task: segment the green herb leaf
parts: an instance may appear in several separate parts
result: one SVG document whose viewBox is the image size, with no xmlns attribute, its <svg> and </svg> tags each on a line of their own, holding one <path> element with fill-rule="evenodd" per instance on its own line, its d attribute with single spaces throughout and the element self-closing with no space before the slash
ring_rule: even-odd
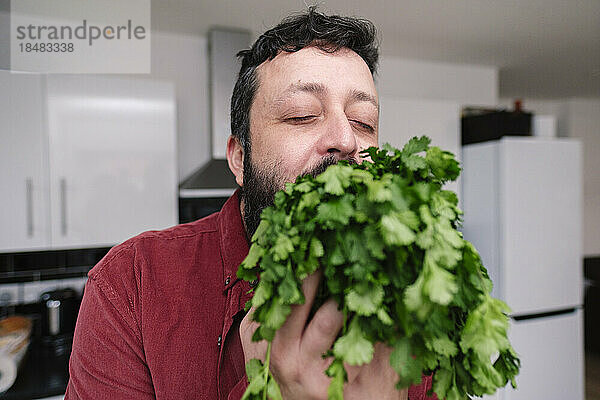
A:
<svg viewBox="0 0 600 400">
<path fill-rule="evenodd" d="M 336 357 L 351 365 L 360 365 L 368 363 L 372 360 L 374 349 L 373 343 L 365 337 L 356 317 L 350 324 L 350 326 L 347 333 L 335 341 L 333 352 Z"/>
<path fill-rule="evenodd" d="M 384 291 L 380 285 L 374 286 L 363 283 L 349 290 L 346 296 L 346 303 L 350 311 L 353 311 L 360 315 L 367 316 L 376 313 L 381 304 L 383 299 Z"/>
<path fill-rule="evenodd" d="M 416 237 L 415 233 L 407 226 L 402 221 L 397 215 L 393 214 L 384 215 L 381 220 L 381 229 L 384 240 L 388 245 L 399 245 L 403 246 L 408 245 L 414 242 Z"/>
</svg>

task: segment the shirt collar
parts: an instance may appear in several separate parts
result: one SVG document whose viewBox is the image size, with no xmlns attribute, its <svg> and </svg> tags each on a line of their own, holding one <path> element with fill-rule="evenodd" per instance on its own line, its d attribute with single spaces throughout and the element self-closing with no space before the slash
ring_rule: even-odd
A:
<svg viewBox="0 0 600 400">
<path fill-rule="evenodd" d="M 223 263 L 223 274 L 224 290 L 228 289 L 239 279 L 236 274 L 238 267 L 247 255 L 249 250 L 249 244 L 246 236 L 246 232 L 243 224 L 240 209 L 239 189 L 237 189 L 231 197 L 226 202 L 219 213 L 218 220 L 218 225 L 220 241 L 220 251 Z"/>
</svg>

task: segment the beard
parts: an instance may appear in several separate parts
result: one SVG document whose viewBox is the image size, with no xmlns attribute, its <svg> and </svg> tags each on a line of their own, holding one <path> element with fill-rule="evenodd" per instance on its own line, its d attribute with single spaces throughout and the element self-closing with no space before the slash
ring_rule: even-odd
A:
<svg viewBox="0 0 600 400">
<path fill-rule="evenodd" d="M 260 222 L 260 216 L 263 210 L 273 204 L 275 195 L 277 192 L 285 187 L 286 180 L 283 175 L 279 163 L 270 168 L 260 168 L 252 162 L 249 151 L 244 159 L 243 171 L 243 185 L 241 188 L 241 199 L 243 202 L 243 218 L 248 238 L 253 236 Z M 310 175 L 315 177 L 323 172 L 331 165 L 337 164 L 340 160 L 335 155 L 331 154 L 322 159 L 319 163 L 303 172 L 300 176 Z M 357 164 L 357 159 L 350 157 L 345 159 L 350 164 Z"/>
</svg>

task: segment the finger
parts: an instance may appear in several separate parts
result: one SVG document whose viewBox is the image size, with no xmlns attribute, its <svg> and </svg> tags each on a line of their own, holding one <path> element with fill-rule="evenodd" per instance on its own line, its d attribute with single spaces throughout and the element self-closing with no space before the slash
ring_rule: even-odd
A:
<svg viewBox="0 0 600 400">
<path fill-rule="evenodd" d="M 344 367 L 346 371 L 349 385 L 355 381 L 355 380 L 359 375 L 361 371 L 362 365 L 349 365 L 348 363 L 344 363 Z"/>
<path fill-rule="evenodd" d="M 388 359 L 393 349 L 378 341 L 375 345 L 373 358 L 370 363 L 360 366 L 360 371 L 352 382 L 349 375 L 349 382 L 344 388 L 344 399 L 353 400 L 371 398 L 402 399 L 406 400 L 409 392 L 405 389 L 399 391 L 395 387 L 396 382 L 398 382 L 398 376 L 391 366 Z M 375 392 L 378 395 L 374 396 Z"/>
<path fill-rule="evenodd" d="M 374 348 L 374 359 L 372 363 L 374 368 L 384 368 L 392 374 L 398 379 L 399 378 L 395 371 L 391 366 L 390 361 L 390 356 L 393 351 L 393 348 L 381 342 L 376 342 Z"/>
<path fill-rule="evenodd" d="M 368 364 L 364 365 L 363 369 L 366 371 L 371 370 L 372 372 L 375 371 L 383 372 L 384 371 L 394 375 L 399 378 L 393 369 L 390 364 L 390 357 L 392 350 L 394 349 L 381 342 L 374 343 L 374 352 L 372 361 Z"/>
<path fill-rule="evenodd" d="M 246 364 L 251 359 L 255 358 L 264 362 L 268 343 L 264 340 L 257 342 L 252 342 L 252 337 L 254 333 L 259 326 L 259 323 L 253 320 L 252 316 L 255 310 L 252 306 L 249 311 L 245 316 L 240 323 L 239 330 L 240 338 Z"/>
<path fill-rule="evenodd" d="M 378 371 L 382 368 L 391 367 L 389 364 L 389 359 L 392 349 L 391 347 L 386 347 L 383 343 L 377 342 L 374 346 L 374 352 L 372 360 L 369 364 L 357 365 L 351 365 L 344 363 L 348 378 L 348 383 L 352 383 L 360 374 L 369 374 L 373 371 Z"/>
<path fill-rule="evenodd" d="M 360 366 L 358 373 L 355 377 L 355 382 L 358 382 L 362 380 L 371 380 L 376 376 L 384 382 L 391 382 L 395 385 L 399 378 L 399 377 L 395 370 L 391 367 L 389 359 L 393 348 L 390 347 L 378 341 L 374 346 L 374 352 L 372 361 L 370 363 Z"/>
<path fill-rule="evenodd" d="M 287 345 L 300 340 L 305 327 L 320 281 L 322 274 L 321 270 L 317 270 L 316 272 L 306 277 L 302 284 L 302 289 L 305 299 L 305 303 L 298 305 L 292 305 L 292 310 L 287 319 L 277 332 L 273 342 L 274 346 L 283 345 Z"/>
<path fill-rule="evenodd" d="M 308 325 L 305 330 L 300 345 L 301 354 L 305 354 L 311 357 L 319 357 L 328 350 L 330 349 L 343 325 L 343 316 L 342 312 L 338 310 L 338 305 L 336 300 L 330 299 L 323 304 L 317 311 Z"/>
</svg>

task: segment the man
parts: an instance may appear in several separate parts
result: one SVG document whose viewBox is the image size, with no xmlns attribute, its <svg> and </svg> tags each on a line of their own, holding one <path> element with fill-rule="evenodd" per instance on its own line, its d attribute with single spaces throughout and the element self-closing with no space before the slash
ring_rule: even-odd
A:
<svg viewBox="0 0 600 400">
<path fill-rule="evenodd" d="M 266 344 L 250 341 L 256 324 L 242 310 L 249 297 L 250 284 L 236 278 L 236 269 L 248 252 L 248 239 L 256 229 L 261 210 L 272 203 L 275 192 L 300 174 L 317 174 L 342 159 L 358 163 L 360 150 L 377 144 L 379 107 L 373 79 L 378 59 L 375 30 L 369 21 L 320 14 L 311 7 L 307 13 L 288 18 L 261 36 L 250 50 L 241 52 L 242 66 L 232 99 L 232 134 L 227 145 L 227 159 L 241 189 L 231 197 L 220 212 L 198 221 L 157 232 L 146 232 L 116 247 L 90 272 L 75 334 L 66 399 L 240 399 L 247 385 L 244 369 L 246 360 L 264 357 Z M 320 357 L 332 344 L 341 328 L 342 315 L 333 301 L 326 302 L 309 321 L 308 316 L 320 277 L 318 273 L 306 278 L 303 286 L 307 304 L 295 306 L 272 343 L 271 368 L 285 399 L 326 399 L 329 380 L 323 373 L 329 361 Z M 403 391 L 395 390 L 396 375 L 389 365 L 389 349 L 379 344 L 370 365 L 348 367 L 349 380 L 344 393 L 346 399 L 423 399 L 432 383 L 426 376 L 422 384 Z"/>
</svg>

